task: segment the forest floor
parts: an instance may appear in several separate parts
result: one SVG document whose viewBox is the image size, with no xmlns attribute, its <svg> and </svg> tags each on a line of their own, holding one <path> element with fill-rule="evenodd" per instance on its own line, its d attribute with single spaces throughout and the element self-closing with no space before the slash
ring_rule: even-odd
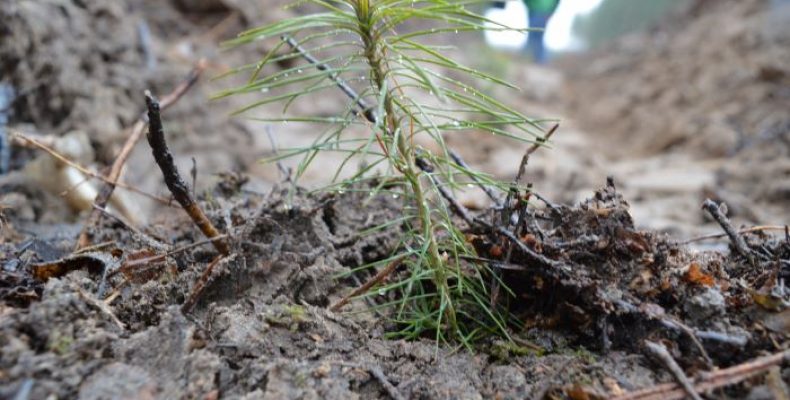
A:
<svg viewBox="0 0 790 400">
<path fill-rule="evenodd" d="M 527 169 L 527 180 L 551 202 L 531 209 L 534 220 L 523 237 L 532 252 L 516 253 L 504 275 L 518 297 L 513 308 L 522 325 L 511 329 L 513 341 L 491 338 L 472 351 L 425 339 L 409 341 L 383 339 L 394 326 L 358 299 L 336 312 L 329 308 L 374 274 L 354 268 L 387 258 L 396 248 L 400 231 L 396 226 L 369 235 L 370 229 L 400 216 L 400 203 L 388 196 L 309 193 L 301 188 L 292 200 L 277 168 L 257 161 L 279 149 L 303 146 L 315 140 L 315 127 L 294 123 L 269 125 L 228 115 L 249 99 L 207 100 L 229 83 L 209 78 L 262 56 L 267 50 L 221 51 L 216 43 L 243 29 L 290 15 L 272 5 L 232 0 L 200 1 L 100 0 L 46 2 L 24 1 L 0 4 L 2 84 L 16 92 L 1 150 L 12 148 L 0 182 L 0 397 L 5 398 L 385 398 L 685 398 L 683 382 L 710 398 L 789 398 L 790 293 L 783 284 L 790 276 L 790 238 L 784 227 L 790 218 L 790 67 L 788 17 L 762 1 L 699 2 L 648 33 L 629 36 L 591 54 L 567 56 L 544 68 L 479 46 L 468 64 L 504 74 L 525 90 L 494 93 L 531 115 L 561 120 L 550 149 L 536 151 Z M 106 175 L 142 110 L 145 88 L 164 97 L 198 65 L 203 69 L 199 81 L 163 115 L 178 167 L 191 175 L 208 217 L 233 237 L 231 256 L 218 259 L 209 245 L 184 248 L 203 239 L 183 212 L 119 187 L 111 206 L 126 222 L 106 217 L 88 233 L 95 247 L 79 253 L 72 252 L 88 213 L 78 194 L 93 187 L 31 142 L 10 137 L 22 134 Z M 469 164 L 498 178 L 511 181 L 526 148 L 484 132 L 446 138 Z M 132 151 L 123 181 L 165 198 L 167 189 L 145 143 Z M 343 158 L 326 155 L 299 180 L 305 188 L 325 184 Z M 295 106 L 297 110 L 332 116 L 342 98 L 340 93 Z M 463 204 L 484 214 L 489 205 L 484 194 L 471 189 L 457 194 Z M 210 264 L 213 272 L 199 298 L 192 290 Z M 370 297 L 372 303 L 391 301 L 391 293 Z M 494 259 L 491 242 L 477 249 Z M 9 111 L 0 89 L 0 114 Z M 158 256 L 166 249 L 181 249 L 167 257 Z M 277 106 L 256 111 L 277 115 Z M 701 208 L 708 197 L 719 206 Z"/>
</svg>

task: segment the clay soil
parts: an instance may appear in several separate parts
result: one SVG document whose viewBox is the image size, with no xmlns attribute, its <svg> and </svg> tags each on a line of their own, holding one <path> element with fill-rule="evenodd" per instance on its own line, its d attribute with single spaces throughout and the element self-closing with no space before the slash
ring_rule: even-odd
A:
<svg viewBox="0 0 790 400">
<path fill-rule="evenodd" d="M 163 95 L 173 89 L 202 58 L 206 69 L 197 84 L 164 115 L 170 144 L 182 173 L 193 170 L 195 191 L 209 218 L 230 237 L 231 254 L 220 258 L 181 210 L 120 189 L 113 209 L 127 221 L 106 218 L 89 230 L 92 247 L 77 254 L 72 250 L 89 212 L 70 197 L 76 189 L 59 181 L 64 167 L 45 152 L 8 138 L 0 144 L 12 152 L 0 182 L 0 398 L 142 398 L 345 399 L 349 398 L 506 399 L 685 398 L 681 377 L 650 348 L 663 348 L 703 398 L 785 399 L 790 395 L 790 290 L 790 234 L 783 228 L 790 217 L 790 36 L 790 19 L 763 1 L 696 1 L 649 32 L 632 35 L 595 52 L 560 58 L 547 69 L 479 47 L 489 61 L 458 54 L 478 69 L 504 65 L 499 72 L 529 90 L 500 94 L 532 115 L 562 119 L 551 148 L 536 152 L 526 176 L 549 201 L 532 201 L 521 210 L 517 247 L 496 232 L 458 220 L 478 253 L 514 293 L 499 300 L 515 316 L 507 337 L 491 335 L 468 347 L 427 337 L 408 340 L 388 338 L 399 327 L 379 304 L 396 300 L 390 292 L 355 300 L 334 312 L 330 307 L 377 273 L 359 266 L 387 259 L 398 247 L 402 226 L 371 230 L 401 216 L 402 202 L 389 196 L 311 192 L 341 160 L 327 156 L 293 188 L 274 166 L 257 163 L 278 148 L 310 144 L 316 128 L 297 124 L 269 126 L 228 115 L 249 99 L 207 100 L 230 83 L 208 79 L 266 54 L 266 47 L 238 52 L 220 50 L 217 43 L 244 29 L 291 15 L 275 2 L 170 0 L 8 1 L 0 4 L 0 83 L 16 92 L 12 105 L 0 111 L 10 118 L 3 135 L 21 132 L 98 171 L 106 171 L 144 107 L 143 90 Z M 504 180 L 512 179 L 525 149 L 488 133 L 446 138 L 469 164 Z M 158 196 L 169 196 L 145 143 L 139 144 L 128 161 L 124 181 Z M 698 241 L 687 239 L 725 231 L 701 206 L 710 197 L 736 230 L 761 224 L 771 227 Z M 498 219 L 484 194 L 471 189 L 456 196 L 486 221 Z M 297 107 L 331 116 L 343 98 L 339 93 Z M 388 277 L 391 282 L 406 274 L 401 266 Z M 513 245 L 512 256 L 503 257 L 502 247 Z M 277 116 L 277 106 L 259 111 Z"/>
</svg>

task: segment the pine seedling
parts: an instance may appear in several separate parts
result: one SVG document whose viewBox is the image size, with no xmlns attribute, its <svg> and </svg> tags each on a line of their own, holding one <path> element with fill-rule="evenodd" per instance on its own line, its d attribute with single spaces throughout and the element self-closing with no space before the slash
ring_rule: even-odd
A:
<svg viewBox="0 0 790 400">
<path fill-rule="evenodd" d="M 321 152 L 338 152 L 346 156 L 328 190 L 342 191 L 365 190 L 373 196 L 384 194 L 403 199 L 403 218 L 394 222 L 405 226 L 398 253 L 369 267 L 384 266 L 397 259 L 403 272 L 391 283 L 377 285 L 360 297 L 390 294 L 380 307 L 388 307 L 399 328 L 392 336 L 412 338 L 430 334 L 440 341 L 459 340 L 465 344 L 490 333 L 506 335 L 507 316 L 489 302 L 488 283 L 493 276 L 484 263 L 477 263 L 474 252 L 453 215 L 452 204 L 448 204 L 448 194 L 462 185 L 479 184 L 500 188 L 508 187 L 453 160 L 444 137 L 478 130 L 531 143 L 539 137 L 540 127 L 526 116 L 478 89 L 481 85 L 517 88 L 502 80 L 457 62 L 446 55 L 450 48 L 427 43 L 431 36 L 490 30 L 511 30 L 468 10 L 486 3 L 479 1 L 415 0 L 305 0 L 297 5 L 308 5 L 310 10 L 320 10 L 241 33 L 230 45 L 252 45 L 261 40 L 269 40 L 273 47 L 259 62 L 235 69 L 231 73 L 250 73 L 248 83 L 221 93 L 217 97 L 244 94 L 257 94 L 257 99 L 237 113 L 248 113 L 263 105 L 277 103 L 283 106 L 282 118 L 253 118 L 261 121 L 315 123 L 326 129 L 310 147 L 287 150 L 269 162 L 292 156 L 302 156 L 294 178 L 298 179 Z M 337 117 L 290 115 L 291 107 L 299 98 L 340 90 L 350 98 L 347 106 Z M 342 170 L 359 159 L 361 167 L 344 177 Z M 273 64 L 290 66 L 266 75 L 265 68 Z M 349 134 L 350 127 L 367 132 L 364 137 Z M 418 144 L 433 141 L 432 152 Z"/>
</svg>

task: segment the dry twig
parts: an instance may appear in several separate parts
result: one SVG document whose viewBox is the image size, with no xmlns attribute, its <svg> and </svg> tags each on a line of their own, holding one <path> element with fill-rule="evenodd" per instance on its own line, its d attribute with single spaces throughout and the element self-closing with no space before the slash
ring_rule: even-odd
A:
<svg viewBox="0 0 790 400">
<path fill-rule="evenodd" d="M 380 282 L 388 276 L 401 264 L 405 257 L 401 256 L 393 260 L 373 277 L 362 285 L 355 289 L 349 294 L 340 300 L 329 308 L 330 311 L 337 311 L 355 297 L 366 292 L 375 285 Z"/>
<path fill-rule="evenodd" d="M 149 264 L 149 263 L 161 261 L 173 255 L 217 240 L 226 238 L 228 236 L 223 234 L 211 239 L 206 239 L 177 248 L 162 254 L 126 261 L 122 264 L 122 268 L 114 270 L 108 274 L 108 278 L 113 276 L 123 271 L 123 269 L 129 270 L 139 266 Z"/>
<path fill-rule="evenodd" d="M 195 284 L 188 298 L 183 304 L 181 309 L 184 314 L 189 313 L 201 296 L 206 286 L 211 281 L 211 275 L 218 264 L 224 260 L 230 259 L 228 257 L 220 255 L 211 261 Z"/>
<path fill-rule="evenodd" d="M 752 264 L 754 263 L 752 255 L 750 250 L 744 239 L 738 233 L 733 227 L 730 221 L 715 202 L 709 199 L 706 199 L 703 204 L 702 208 L 710 214 L 723 229 L 729 238 L 735 249 L 739 254 L 747 258 Z"/>
<path fill-rule="evenodd" d="M 167 246 L 150 236 L 146 234 L 121 217 L 114 214 L 103 208 L 98 207 L 96 204 L 93 204 L 93 208 L 98 210 L 102 214 L 114 220 L 130 231 L 134 235 L 145 243 L 145 244 L 158 250 L 165 250 Z M 77 251 L 77 252 L 84 251 L 84 248 Z"/>
<path fill-rule="evenodd" d="M 396 387 L 391 383 L 381 369 L 376 366 L 369 366 L 346 362 L 336 362 L 337 365 L 353 368 L 363 369 L 369 371 L 373 377 L 375 377 L 382 385 L 392 399 L 397 400 L 405 400 L 406 398 L 400 394 Z"/>
<path fill-rule="evenodd" d="M 678 320 L 669 316 L 666 315 L 658 318 L 663 326 L 680 331 L 686 334 L 697 348 L 704 359 L 706 364 L 709 368 L 713 368 L 714 366 L 713 362 L 706 350 L 699 339 L 698 331 L 690 327 Z M 711 335 L 708 336 L 710 339 Z"/>
<path fill-rule="evenodd" d="M 528 163 L 530 156 L 549 140 L 557 130 L 559 128 L 559 124 L 557 123 L 550 128 L 543 138 L 538 138 L 536 142 L 526 150 L 519 165 L 519 169 L 513 183 L 515 187 L 519 183 L 525 172 L 526 167 Z"/>
<path fill-rule="evenodd" d="M 94 201 L 94 206 L 100 209 L 105 208 L 116 186 L 125 187 L 118 180 L 123 170 L 125 164 L 137 142 L 141 139 L 147 125 L 147 116 L 144 112 L 138 119 L 133 127 L 130 135 L 127 139 L 112 165 L 108 178 L 100 190 Z M 196 83 L 206 64 L 205 60 L 201 60 L 184 81 L 179 84 L 173 91 L 162 99 L 160 105 L 161 109 L 166 109 L 175 103 Z M 101 217 L 101 213 L 95 208 L 91 212 L 88 219 L 84 225 L 79 237 L 77 244 L 77 249 L 84 247 L 89 245 L 88 231 L 91 227 L 96 225 Z"/>
<path fill-rule="evenodd" d="M 230 255 L 230 248 L 226 241 L 217 238 L 221 235 L 191 195 L 189 189 L 175 166 L 173 156 L 166 143 L 160 112 L 160 104 L 150 93 L 146 91 L 146 102 L 148 110 L 149 124 L 149 131 L 147 137 L 155 160 L 163 175 L 165 183 L 175 199 L 183 208 L 205 236 L 210 239 L 216 239 L 211 242 L 219 253 L 225 256 Z"/>
<path fill-rule="evenodd" d="M 478 180 L 474 175 L 470 175 L 470 177 L 475 183 L 494 203 L 498 207 L 502 207 L 502 202 L 489 186 L 487 186 Z M 453 150 L 450 150 L 449 153 L 450 156 L 457 165 L 468 170 L 472 169 L 469 166 L 458 153 Z"/>
<path fill-rule="evenodd" d="M 95 298 L 88 293 L 81 289 L 78 289 L 78 293 L 83 300 L 92 305 L 104 313 L 108 315 L 113 322 L 122 330 L 125 330 L 125 326 L 117 317 L 106 303 L 99 300 Z"/>
<path fill-rule="evenodd" d="M 748 233 L 768 231 L 785 231 L 786 226 L 762 225 L 741 229 L 736 232 L 741 235 Z M 678 243 L 680 245 L 684 245 L 705 240 L 715 239 L 725 237 L 729 235 L 726 233 L 719 233 L 717 234 L 712 234 L 695 237 Z"/>
<path fill-rule="evenodd" d="M 686 393 L 694 400 L 703 400 L 696 392 L 691 382 L 685 373 L 670 354 L 663 344 L 649 341 L 645 341 L 646 348 L 650 354 L 657 358 L 669 371 L 675 378 Z"/>
<path fill-rule="evenodd" d="M 704 393 L 719 388 L 739 383 L 756 375 L 765 372 L 774 366 L 790 361 L 790 349 L 784 351 L 755 359 L 745 363 L 728 368 L 704 374 L 694 384 L 694 390 L 698 393 Z M 680 400 L 686 397 L 687 393 L 677 384 L 669 383 L 657 385 L 653 387 L 630 392 L 613 398 L 613 400 Z"/>
</svg>

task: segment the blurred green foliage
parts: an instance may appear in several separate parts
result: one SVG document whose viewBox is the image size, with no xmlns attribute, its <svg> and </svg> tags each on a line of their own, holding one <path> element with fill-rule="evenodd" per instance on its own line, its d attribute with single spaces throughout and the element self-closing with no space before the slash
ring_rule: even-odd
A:
<svg viewBox="0 0 790 400">
<path fill-rule="evenodd" d="M 631 0 L 604 0 L 599 7 L 589 14 L 577 17 L 573 25 L 573 34 L 583 40 L 589 48 L 594 48 L 606 43 L 623 34 L 646 28 L 658 21 L 674 8 L 686 4 L 689 0 L 649 0 L 645 1 Z"/>
</svg>

